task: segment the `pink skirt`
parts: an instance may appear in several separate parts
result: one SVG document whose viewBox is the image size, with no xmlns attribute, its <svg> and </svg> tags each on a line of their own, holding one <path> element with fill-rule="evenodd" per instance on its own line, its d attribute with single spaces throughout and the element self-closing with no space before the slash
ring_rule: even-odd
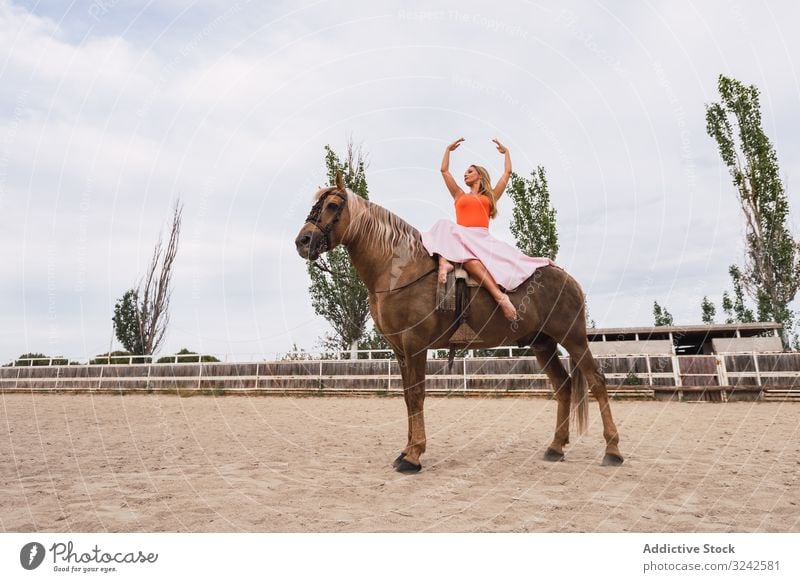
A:
<svg viewBox="0 0 800 582">
<path fill-rule="evenodd" d="M 438 254 L 451 262 L 461 263 L 476 259 L 483 264 L 499 285 L 510 291 L 515 289 L 531 276 L 537 268 L 550 265 L 556 266 L 549 258 L 529 257 L 515 247 L 493 237 L 487 228 L 477 227 L 464 227 L 447 220 L 438 220 L 429 231 L 422 233 L 422 242 L 430 255 Z"/>
</svg>

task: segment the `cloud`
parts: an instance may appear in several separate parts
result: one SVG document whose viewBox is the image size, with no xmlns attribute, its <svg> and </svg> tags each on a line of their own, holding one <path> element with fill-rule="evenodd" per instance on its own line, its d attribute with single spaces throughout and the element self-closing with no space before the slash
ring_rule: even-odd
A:
<svg viewBox="0 0 800 582">
<path fill-rule="evenodd" d="M 498 136 L 511 147 L 516 170 L 523 174 L 545 165 L 559 222 L 562 262 L 587 290 L 594 319 L 602 326 L 649 323 L 653 298 L 667 305 L 678 323 L 696 322 L 701 296 L 718 296 L 728 285 L 727 266 L 742 257 L 742 225 L 730 180 L 704 127 L 704 105 L 715 98 L 717 74 L 731 74 L 761 87 L 765 127 L 777 146 L 783 172 L 791 179 L 799 162 L 798 41 L 788 26 L 797 19 L 798 7 L 679 3 L 614 7 L 573 2 L 553 8 L 517 1 L 489 13 L 481 2 L 467 2 L 440 9 L 415 1 L 398 7 L 365 2 L 264 5 L 260 3 L 108 3 L 62 9 L 48 5 L 25 8 L 0 0 L 0 171 L 1 249 L 0 320 L 15 333 L 0 334 L 0 360 L 33 348 L 79 357 L 106 350 L 113 302 L 141 275 L 176 197 L 185 203 L 183 239 L 176 269 L 172 321 L 166 352 L 185 346 L 227 353 L 277 353 L 295 343 L 310 349 L 326 328 L 310 309 L 305 268 L 291 245 L 317 187 L 323 185 L 322 145 L 341 149 L 351 134 L 368 152 L 371 197 L 422 229 L 453 212 L 437 170 L 445 143 L 463 134 L 468 140 L 452 159 L 455 172 L 476 161 L 497 173 L 503 164 L 488 139 Z M 511 210 L 506 199 L 492 231 L 508 242 Z"/>
</svg>

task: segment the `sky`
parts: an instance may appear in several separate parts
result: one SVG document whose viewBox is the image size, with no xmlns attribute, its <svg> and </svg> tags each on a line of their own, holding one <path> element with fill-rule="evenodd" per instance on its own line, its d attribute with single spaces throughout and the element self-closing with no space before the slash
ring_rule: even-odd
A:
<svg viewBox="0 0 800 582">
<path fill-rule="evenodd" d="M 579 281 L 587 293 L 590 317 L 601 327 L 651 325 L 655 299 L 672 313 L 676 324 L 700 324 L 700 302 L 706 295 L 719 306 L 723 290 L 730 289 L 728 265 L 744 261 L 743 220 L 729 175 L 705 129 L 705 105 L 717 99 L 716 81 L 720 73 L 759 87 L 764 127 L 775 146 L 790 200 L 792 232 L 800 233 L 800 200 L 793 181 L 800 164 L 800 41 L 792 28 L 800 18 L 800 6 L 791 2 L 369 2 L 365 1 L 239 2 L 114 1 L 74 2 L 0 2 L 0 362 L 31 351 L 77 359 L 116 349 L 111 322 L 115 301 L 143 275 L 160 232 L 165 234 L 175 200 L 184 204 L 182 236 L 174 273 L 170 326 L 161 355 L 186 348 L 230 359 L 270 359 L 296 345 L 313 352 L 329 328 L 311 309 L 306 268 L 292 245 L 317 188 L 325 185 L 323 149 L 326 144 L 341 152 L 350 138 L 368 154 L 369 197 L 423 230 L 454 212 L 438 170 L 445 145 L 459 137 L 467 139 L 450 162 L 456 177 L 472 162 L 487 166 L 497 177 L 504 161 L 489 140 L 497 137 L 509 147 L 516 172 L 524 174 L 544 165 L 557 214 L 560 250 L 556 261 Z M 502 200 L 492 234 L 510 243 L 510 200 Z"/>
</svg>

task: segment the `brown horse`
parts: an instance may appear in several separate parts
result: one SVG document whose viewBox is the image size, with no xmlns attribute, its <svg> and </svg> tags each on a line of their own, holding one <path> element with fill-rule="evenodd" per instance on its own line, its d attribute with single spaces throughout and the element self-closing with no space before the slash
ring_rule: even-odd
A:
<svg viewBox="0 0 800 582">
<path fill-rule="evenodd" d="M 341 176 L 337 174 L 336 185 L 319 191 L 310 214 L 294 242 L 301 257 L 314 261 L 323 253 L 340 244 L 345 246 L 357 272 L 369 291 L 369 308 L 376 326 L 395 352 L 401 372 L 408 415 L 408 437 L 406 446 L 394 463 L 395 469 L 406 474 L 421 470 L 420 458 L 427 448 L 423 411 L 427 354 L 428 349 L 447 347 L 455 328 L 453 318 L 437 311 L 435 263 L 422 245 L 420 232 L 387 210 L 356 195 L 346 189 Z M 544 458 L 551 461 L 564 460 L 564 446 L 569 442 L 570 411 L 574 414 L 579 432 L 583 432 L 587 418 L 587 382 L 600 408 L 606 444 L 602 465 L 620 465 L 624 461 L 618 447 L 619 436 L 612 417 L 604 376 L 589 350 L 585 324 L 585 302 L 583 292 L 575 280 L 563 270 L 554 266 L 538 268 L 529 279 L 509 295 L 518 312 L 517 320 L 510 322 L 503 317 L 496 303 L 484 289 L 479 289 L 471 301 L 466 321 L 479 334 L 484 346 L 506 345 L 511 342 L 531 346 L 540 365 L 552 383 L 558 401 L 555 434 Z M 573 370 L 571 377 L 559 361 L 557 344 L 561 344 L 571 356 Z"/>
</svg>

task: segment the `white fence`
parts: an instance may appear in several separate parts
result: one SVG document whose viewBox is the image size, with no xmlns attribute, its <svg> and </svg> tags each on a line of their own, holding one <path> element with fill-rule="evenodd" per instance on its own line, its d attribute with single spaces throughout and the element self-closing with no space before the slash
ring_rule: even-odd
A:
<svg viewBox="0 0 800 582">
<path fill-rule="evenodd" d="M 161 356 L 115 355 L 105 355 L 73 357 L 59 356 L 39 358 L 17 358 L 6 365 L 9 366 L 32 366 L 79 365 L 98 360 L 95 365 L 177 363 L 198 363 L 198 358 L 203 362 L 221 362 L 228 363 L 289 360 L 306 361 L 315 361 L 322 360 L 343 361 L 353 359 L 351 350 L 343 350 L 321 353 L 315 353 L 302 350 L 298 351 L 277 352 L 270 354 L 213 354 L 209 353 L 189 354 L 176 354 Z M 502 346 L 490 349 L 458 351 L 459 357 L 475 358 L 478 353 L 491 353 L 491 357 L 510 357 L 525 355 L 529 349 L 515 346 Z M 355 350 L 357 360 L 382 360 L 395 358 L 391 349 Z M 428 359 L 447 359 L 448 349 L 428 350 Z M 106 362 L 100 362 L 100 360 L 111 360 Z"/>
<path fill-rule="evenodd" d="M 78 364 L 64 357 L 18 359 L 0 369 L 0 377 L 7 380 L 29 378 L 95 378 L 113 377 L 118 374 L 127 375 L 125 368 L 135 368 L 134 375 L 149 378 L 166 378 L 172 375 L 183 377 L 191 376 L 198 380 L 223 376 L 233 379 L 239 377 L 258 382 L 268 376 L 288 381 L 298 373 L 306 380 L 317 380 L 321 386 L 330 381 L 344 385 L 348 378 L 362 380 L 372 378 L 384 386 L 399 387 L 399 371 L 396 360 L 386 356 L 391 353 L 384 350 L 362 350 L 357 353 L 358 359 L 350 360 L 350 352 L 339 352 L 332 357 L 320 358 L 305 352 L 288 353 L 272 360 L 213 356 L 213 361 L 203 361 L 211 355 L 191 354 L 174 355 L 160 363 L 143 356 L 112 356 L 109 361 L 98 364 Z M 610 385 L 637 387 L 670 387 L 759 386 L 800 390 L 800 353 L 765 353 L 751 352 L 699 356 L 655 355 L 628 355 L 600 356 L 596 358 Z M 487 383 L 493 380 L 503 381 L 508 385 L 521 386 L 524 381 L 540 382 L 546 379 L 534 358 L 523 349 L 509 346 L 490 350 L 471 350 L 459 353 L 452 370 L 446 371 L 445 359 L 448 350 L 430 350 L 429 374 L 456 380 L 466 389 L 469 384 Z M 568 370 L 571 364 L 568 357 L 562 357 L 562 362 Z M 198 372 L 189 372 L 195 366 Z M 108 367 L 108 374 L 101 370 Z"/>
</svg>

